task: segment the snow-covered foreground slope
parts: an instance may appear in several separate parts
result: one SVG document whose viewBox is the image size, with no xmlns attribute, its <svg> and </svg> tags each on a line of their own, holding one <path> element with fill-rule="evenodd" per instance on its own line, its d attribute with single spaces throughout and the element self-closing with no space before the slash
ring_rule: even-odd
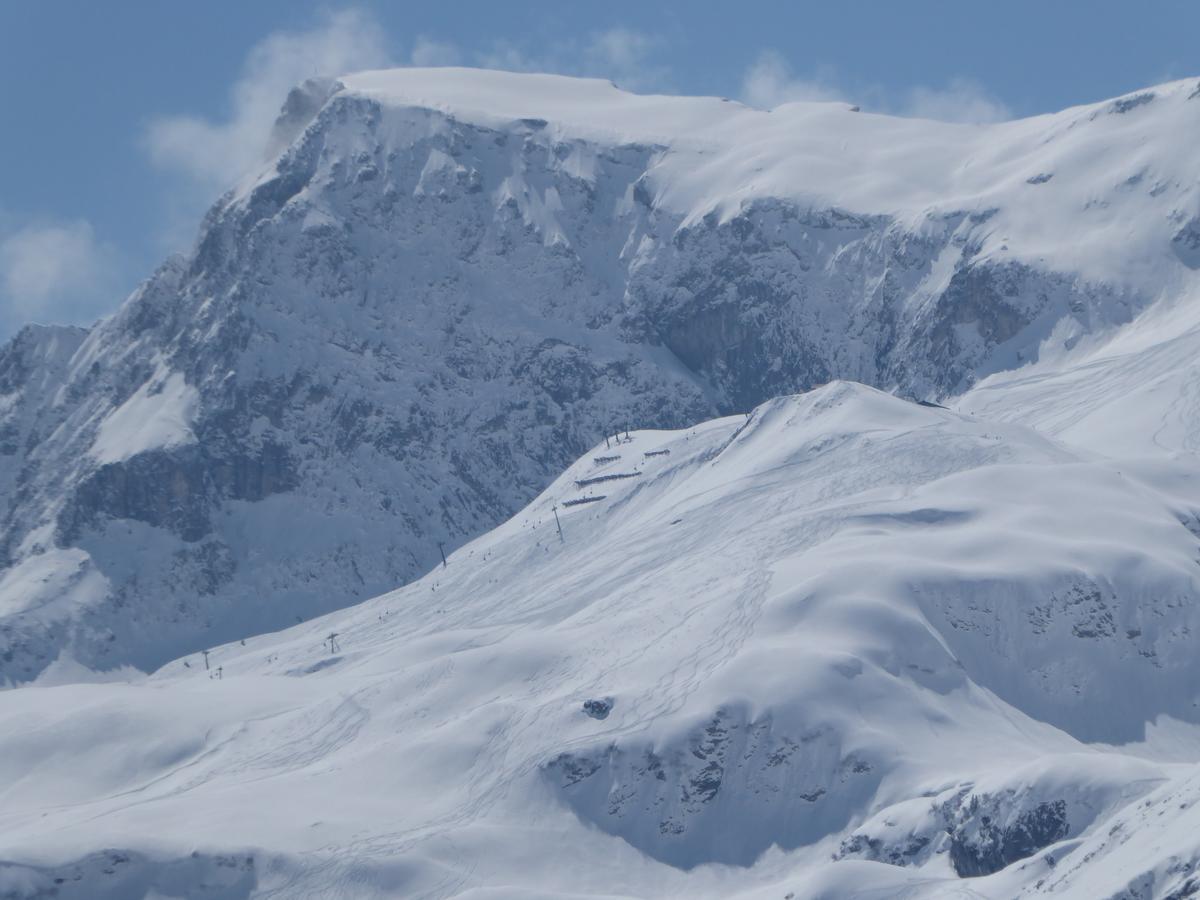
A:
<svg viewBox="0 0 1200 900">
<path fill-rule="evenodd" d="M 1196 888 L 1200 667 L 1193 636 L 1200 625 L 1200 547 L 1175 504 L 1116 465 L 1027 429 L 902 400 L 859 385 L 839 382 L 679 432 L 640 431 L 587 453 L 512 520 L 452 553 L 447 564 L 400 590 L 276 634 L 236 641 L 129 682 L 31 687 L 0 693 L 0 892 L 23 898 L 224 897 L 806 897 L 1183 897 Z"/>
<path fill-rule="evenodd" d="M 958 409 L 983 417 L 1020 420 L 1062 440 L 1101 455 L 1134 461 L 1167 458 L 1183 463 L 1200 452 L 1200 291 L 1151 309 L 1125 328 L 1099 338 L 1060 359 L 992 376 L 955 401 Z"/>
<path fill-rule="evenodd" d="M 595 80 L 443 69 L 361 73 L 295 90 L 276 128 L 273 159 L 210 210 L 191 253 L 169 261 L 113 316 L 89 331 L 32 327 L 0 350 L 0 681 L 27 682 L 52 663 L 152 669 L 181 654 L 291 624 L 394 588 L 427 570 L 439 555 L 507 519 L 607 430 L 681 427 L 842 377 L 921 398 L 945 397 L 1032 359 L 1051 360 L 1195 288 L 1200 258 L 1200 89 L 1190 80 L 1031 120 L 970 127 L 865 114 L 839 104 L 789 104 L 768 113 L 714 98 L 637 97 Z"/>
</svg>

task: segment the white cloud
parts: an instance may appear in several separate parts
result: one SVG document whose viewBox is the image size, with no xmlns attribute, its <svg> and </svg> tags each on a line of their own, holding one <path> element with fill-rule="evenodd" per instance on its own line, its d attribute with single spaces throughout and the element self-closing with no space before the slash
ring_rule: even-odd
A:
<svg viewBox="0 0 1200 900">
<path fill-rule="evenodd" d="M 0 338 L 31 322 L 87 324 L 114 306 L 117 268 L 113 249 L 97 240 L 91 225 L 84 219 L 69 222 L 29 225 L 0 235 Z"/>
<path fill-rule="evenodd" d="M 476 53 L 474 57 L 475 63 L 483 68 L 519 72 L 546 70 L 539 61 L 529 57 L 513 43 L 505 40 L 498 40 L 491 45 L 490 49 Z"/>
<path fill-rule="evenodd" d="M 763 109 L 771 109 L 784 103 L 799 101 L 843 101 L 847 99 L 843 92 L 832 84 L 830 74 L 826 72 L 815 78 L 797 78 L 781 54 L 774 51 L 763 51 L 743 75 L 741 95 L 745 103 Z"/>
<path fill-rule="evenodd" d="M 410 57 L 412 65 L 420 67 L 453 66 L 460 65 L 462 61 L 462 53 L 456 45 L 435 40 L 426 36 L 419 36 L 415 43 Z"/>
<path fill-rule="evenodd" d="M 944 88 L 915 87 L 910 91 L 906 103 L 900 110 L 900 114 L 920 118 L 925 118 L 951 122 L 980 123 L 1003 121 L 1013 118 L 1012 111 L 1002 102 L 986 91 L 983 87 L 967 79 L 955 78 Z"/>
<path fill-rule="evenodd" d="M 622 27 L 591 34 L 585 41 L 566 41 L 543 48 L 531 54 L 510 41 L 497 41 L 487 50 L 474 54 L 473 62 L 484 68 L 524 72 L 541 72 L 607 78 L 625 89 L 634 90 L 666 89 L 669 84 L 669 69 L 654 62 L 654 54 L 660 43 L 658 38 Z"/>
<path fill-rule="evenodd" d="M 268 36 L 253 47 L 231 92 L 229 118 L 216 122 L 192 115 L 175 115 L 152 120 L 144 137 L 153 163 L 181 173 L 200 183 L 207 190 L 222 189 L 261 162 L 271 128 L 289 90 L 310 77 L 338 75 L 353 71 L 390 65 L 386 36 L 374 20 L 361 12 L 350 10 L 331 14 L 321 26 L 305 32 L 280 32 Z"/>
<path fill-rule="evenodd" d="M 652 63 L 654 53 L 659 44 L 658 40 L 644 33 L 622 28 L 615 28 L 592 35 L 584 49 L 581 73 L 609 78 L 623 88 L 636 89 L 661 88 L 668 82 L 667 68 Z"/>
<path fill-rule="evenodd" d="M 919 86 L 908 89 L 897 100 L 882 86 L 870 86 L 851 91 L 837 85 L 832 71 L 823 68 L 811 77 L 797 77 L 781 54 L 768 50 L 760 54 L 743 74 L 741 99 L 749 105 L 764 109 L 771 109 L 781 104 L 796 101 L 835 101 L 859 103 L 865 108 L 900 116 L 935 119 L 943 121 L 979 123 L 1001 121 L 1012 117 L 1011 109 L 977 83 L 965 78 L 954 78 L 944 87 Z"/>
</svg>

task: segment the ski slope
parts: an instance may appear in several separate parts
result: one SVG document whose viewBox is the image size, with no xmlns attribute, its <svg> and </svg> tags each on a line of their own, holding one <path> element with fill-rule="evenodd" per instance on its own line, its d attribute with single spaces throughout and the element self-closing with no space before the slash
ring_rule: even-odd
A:
<svg viewBox="0 0 1200 900">
<path fill-rule="evenodd" d="M 1165 897 L 1191 883 L 1200 713 L 1194 634 L 1199 625 L 1200 548 L 1174 502 L 1112 461 L 1018 424 L 909 402 L 857 384 L 837 382 L 681 431 L 635 431 L 595 446 L 511 520 L 461 548 L 423 578 L 392 593 L 276 633 L 233 642 L 123 682 L 40 684 L 0 694 L 0 889 L 16 897 L 258 897 L 598 898 Z"/>
</svg>

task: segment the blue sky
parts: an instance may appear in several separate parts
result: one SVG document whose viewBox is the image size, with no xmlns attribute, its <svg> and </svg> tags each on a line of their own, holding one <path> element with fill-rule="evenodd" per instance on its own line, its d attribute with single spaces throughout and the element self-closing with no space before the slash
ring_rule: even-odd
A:
<svg viewBox="0 0 1200 900">
<path fill-rule="evenodd" d="M 1029 115 L 1102 99 L 1171 79 L 1200 75 L 1200 3 L 1171 0 L 1131 3 L 1091 0 L 968 2 L 828 0 L 784 3 L 624 2 L 357 3 L 350 5 L 277 0 L 226 2 L 0 0 L 0 82 L 3 94 L 0 152 L 0 339 L 26 321 L 90 321 L 114 307 L 167 253 L 188 247 L 204 208 L 257 158 L 263 135 L 289 84 L 317 72 L 391 64 L 460 64 L 603 75 L 632 90 L 716 94 L 767 106 L 790 99 L 844 99 L 890 113 L 972 121 Z"/>
</svg>

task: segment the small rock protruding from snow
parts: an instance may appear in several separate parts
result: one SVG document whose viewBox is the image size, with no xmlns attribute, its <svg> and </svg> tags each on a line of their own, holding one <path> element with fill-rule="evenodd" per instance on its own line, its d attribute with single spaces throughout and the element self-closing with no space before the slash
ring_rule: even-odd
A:
<svg viewBox="0 0 1200 900">
<path fill-rule="evenodd" d="M 598 699 L 589 699 L 585 701 L 582 706 L 584 712 L 589 716 L 595 719 L 600 720 L 606 719 L 611 711 L 615 701 L 610 697 Z"/>
</svg>

